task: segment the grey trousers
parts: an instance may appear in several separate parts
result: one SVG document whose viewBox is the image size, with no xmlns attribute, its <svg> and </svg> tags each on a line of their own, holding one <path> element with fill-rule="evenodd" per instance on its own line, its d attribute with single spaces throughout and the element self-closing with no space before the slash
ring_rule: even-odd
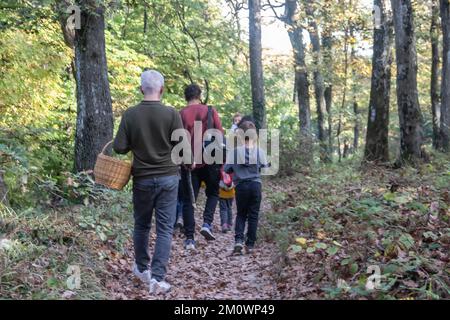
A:
<svg viewBox="0 0 450 320">
<path fill-rule="evenodd" d="M 164 280 L 167 266 L 170 255 L 174 224 L 176 217 L 176 212 L 179 178 L 177 175 L 171 176 L 143 179 L 133 182 L 134 227 L 134 235 L 133 235 L 135 254 L 135 260 L 140 272 L 147 270 L 150 262 L 149 247 L 149 238 L 153 211 L 155 212 L 156 228 L 156 240 L 151 266 L 152 277 L 158 281 Z"/>
</svg>

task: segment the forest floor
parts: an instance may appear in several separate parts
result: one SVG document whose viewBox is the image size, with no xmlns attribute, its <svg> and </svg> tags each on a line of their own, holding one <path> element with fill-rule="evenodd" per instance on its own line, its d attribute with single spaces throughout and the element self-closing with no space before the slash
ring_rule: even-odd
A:
<svg viewBox="0 0 450 320">
<path fill-rule="evenodd" d="M 222 233 L 220 229 L 220 219 L 217 209 L 213 229 L 217 240 L 208 242 L 199 233 L 199 229 L 202 224 L 202 211 L 205 198 L 201 191 L 196 212 L 196 235 L 197 247 L 195 251 L 186 251 L 183 246 L 184 236 L 178 229 L 175 233 L 166 279 L 172 286 L 171 291 L 165 295 L 153 296 L 148 293 L 148 287 L 144 285 L 134 277 L 130 270 L 134 257 L 132 243 L 129 242 L 125 253 L 122 257 L 118 257 L 109 263 L 111 271 L 118 270 L 114 278 L 106 285 L 110 290 L 110 297 L 114 299 L 197 299 L 225 299 L 240 300 L 263 299 L 279 299 L 280 295 L 273 277 L 273 268 L 276 257 L 274 253 L 278 251 L 275 242 L 259 242 L 255 250 L 251 254 L 233 255 L 234 232 Z M 263 200 L 261 224 L 264 224 L 264 212 L 270 211 L 270 203 Z M 151 240 L 151 250 L 155 240 L 155 231 L 153 226 Z"/>
<path fill-rule="evenodd" d="M 447 156 L 433 155 L 432 161 L 417 168 L 362 167 L 358 160 L 300 169 L 288 176 L 282 174 L 277 177 L 264 180 L 264 200 L 256 250 L 250 255 L 232 256 L 233 233 L 221 234 L 219 227 L 219 213 L 215 215 L 216 242 L 207 242 L 197 233 L 197 252 L 187 253 L 183 248 L 183 237 L 178 232 L 175 236 L 166 280 L 174 287 L 166 296 L 150 296 L 147 288 L 134 279 L 131 269 L 133 260 L 132 229 L 133 224 L 130 188 L 125 192 L 114 192 L 97 187 L 89 177 L 68 178 L 64 194 L 52 184 L 39 184 L 39 196 L 52 195 L 27 208 L 17 210 L 0 204 L 0 298 L 7 299 L 299 299 L 450 299 L 450 160 Z M 81 282 L 79 288 L 69 287 L 77 273 L 73 271 L 78 269 Z M 376 275 L 380 281 L 375 291 L 366 286 Z M 196 211 L 197 229 L 201 224 L 201 209 Z M 63 199 L 63 195 L 78 199 L 76 204 Z M 199 200 L 199 208 L 204 200 L 203 194 Z M 151 246 L 155 240 L 153 228 Z"/>
</svg>

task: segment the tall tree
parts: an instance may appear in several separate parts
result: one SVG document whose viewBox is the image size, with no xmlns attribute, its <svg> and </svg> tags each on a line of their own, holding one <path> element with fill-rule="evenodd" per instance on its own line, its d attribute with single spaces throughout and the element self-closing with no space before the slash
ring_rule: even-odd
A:
<svg viewBox="0 0 450 320">
<path fill-rule="evenodd" d="M 308 29 L 314 55 L 314 87 L 316 104 L 317 114 L 318 136 L 321 149 L 320 155 L 322 161 L 330 161 L 330 157 L 328 153 L 327 140 L 327 133 L 324 127 L 324 121 L 326 112 L 325 97 L 325 85 L 324 78 L 322 74 L 322 62 L 321 41 L 320 30 L 315 15 L 315 7 L 318 3 L 314 3 L 314 0 L 304 0 L 306 13 L 308 17 Z"/>
<path fill-rule="evenodd" d="M 391 0 L 393 10 L 395 33 L 397 72 L 397 98 L 400 128 L 400 156 L 398 163 L 400 165 L 405 162 L 415 164 L 420 161 L 423 155 L 422 148 L 423 137 L 422 124 L 422 116 L 419 103 L 417 84 L 417 63 L 416 40 L 414 25 L 413 9 L 411 0 Z"/>
<path fill-rule="evenodd" d="M 441 21 L 443 36 L 443 56 L 442 75 L 441 98 L 440 132 L 440 142 L 444 151 L 449 152 L 450 150 L 450 4 L 449 0 L 440 0 L 440 7 Z"/>
<path fill-rule="evenodd" d="M 341 162 L 343 156 L 345 159 L 349 151 L 348 143 L 346 138 L 344 138 L 344 149 L 342 152 L 341 145 L 341 135 L 344 129 L 343 116 L 347 100 L 347 88 L 349 65 L 348 49 L 349 45 L 349 26 L 346 26 L 344 33 L 344 49 L 343 51 L 344 55 L 344 59 L 343 64 L 344 68 L 343 77 L 344 77 L 342 93 L 342 100 L 339 112 L 338 125 L 336 134 L 339 162 Z"/>
<path fill-rule="evenodd" d="M 77 4 L 81 10 L 81 29 L 75 31 L 75 69 L 77 92 L 77 115 L 75 145 L 75 171 L 93 170 L 97 155 L 105 144 L 113 138 L 113 116 L 105 50 L 104 19 L 104 6 L 95 0 L 77 0 Z"/>
<path fill-rule="evenodd" d="M 360 114 L 359 107 L 357 99 L 357 88 L 356 69 L 357 65 L 356 56 L 356 46 L 355 31 L 355 27 L 352 22 L 350 28 L 351 50 L 350 57 L 352 72 L 352 99 L 353 99 L 352 103 L 354 115 L 354 124 L 353 128 L 354 134 L 353 144 L 352 148 L 352 152 L 357 152 L 359 147 L 360 127 L 361 127 L 360 120 Z"/>
<path fill-rule="evenodd" d="M 328 153 L 331 161 L 331 159 L 333 152 L 333 145 L 332 122 L 332 117 L 333 95 L 333 77 L 334 73 L 332 72 L 333 66 L 333 40 L 332 33 L 329 27 L 327 27 L 324 32 L 322 43 L 323 43 L 324 53 L 324 62 L 330 69 L 326 76 L 326 85 L 324 93 L 325 103 L 325 107 L 327 115 L 327 121 Z"/>
<path fill-rule="evenodd" d="M 439 140 L 440 134 L 439 130 L 440 126 L 440 105 L 439 82 L 439 65 L 440 61 L 439 46 L 439 7 L 438 0 L 432 0 L 432 12 L 430 34 L 431 39 L 432 55 L 431 77 L 430 90 L 431 103 L 432 111 L 433 133 L 432 139 L 434 148 L 438 149 L 440 145 Z"/>
<path fill-rule="evenodd" d="M 388 144 L 390 96 L 392 55 L 393 31 L 392 18 L 388 9 L 388 0 L 374 0 L 375 13 L 380 17 L 375 17 L 374 38 L 372 64 L 372 73 L 368 120 L 365 150 L 364 157 L 366 161 L 381 162 L 389 162 L 389 148 Z"/>
<path fill-rule="evenodd" d="M 313 160 L 312 136 L 311 127 L 311 121 L 310 100 L 308 74 L 305 58 L 305 47 L 303 39 L 303 30 L 298 19 L 299 16 L 297 2 L 296 0 L 286 0 L 285 7 L 284 21 L 288 26 L 288 34 L 293 49 L 294 57 L 295 79 L 295 90 L 297 98 L 299 113 L 301 147 L 302 151 L 300 157 L 304 162 L 310 164 Z"/>
<path fill-rule="evenodd" d="M 250 63 L 251 83 L 252 93 L 253 115 L 255 120 L 255 124 L 258 129 L 265 128 L 266 124 L 265 98 L 264 91 L 263 65 L 262 63 L 261 20 L 261 0 L 249 0 L 249 39 Z"/>
</svg>

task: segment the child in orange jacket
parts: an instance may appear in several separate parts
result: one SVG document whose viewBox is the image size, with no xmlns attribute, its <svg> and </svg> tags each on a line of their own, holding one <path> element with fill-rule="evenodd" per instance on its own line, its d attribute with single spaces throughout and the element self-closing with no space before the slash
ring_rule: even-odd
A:
<svg viewBox="0 0 450 320">
<path fill-rule="evenodd" d="M 233 200 L 235 196 L 235 187 L 232 179 L 232 175 L 225 173 L 221 168 L 221 178 L 219 186 L 219 196 L 220 216 L 221 220 L 222 232 L 225 233 L 232 230 L 232 220 L 233 222 L 232 212 Z"/>
</svg>

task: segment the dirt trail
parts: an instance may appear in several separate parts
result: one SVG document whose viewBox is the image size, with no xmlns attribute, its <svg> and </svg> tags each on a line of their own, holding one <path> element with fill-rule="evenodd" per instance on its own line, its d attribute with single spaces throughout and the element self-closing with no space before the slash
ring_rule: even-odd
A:
<svg viewBox="0 0 450 320">
<path fill-rule="evenodd" d="M 217 209 L 215 216 L 214 227 L 215 241 L 209 243 L 198 233 L 201 225 L 204 196 L 200 195 L 198 208 L 196 212 L 196 231 L 197 251 L 187 253 L 183 247 L 183 236 L 177 232 L 174 237 L 171 255 L 166 279 L 172 286 L 171 292 L 164 296 L 153 296 L 148 293 L 145 286 L 136 281 L 129 269 L 133 261 L 133 248 L 130 242 L 126 254 L 116 261 L 112 261 L 112 273 L 115 279 L 107 282 L 111 294 L 110 299 L 230 299 L 237 300 L 260 299 L 279 299 L 280 295 L 273 277 L 274 256 L 277 251 L 275 244 L 259 241 L 253 253 L 240 256 L 233 256 L 232 251 L 234 240 L 234 232 L 224 234 L 220 232 L 220 217 Z M 267 202 L 263 200 L 262 211 L 269 209 Z M 152 228 L 152 240 L 150 244 L 152 246 L 154 242 L 154 228 Z"/>
</svg>

